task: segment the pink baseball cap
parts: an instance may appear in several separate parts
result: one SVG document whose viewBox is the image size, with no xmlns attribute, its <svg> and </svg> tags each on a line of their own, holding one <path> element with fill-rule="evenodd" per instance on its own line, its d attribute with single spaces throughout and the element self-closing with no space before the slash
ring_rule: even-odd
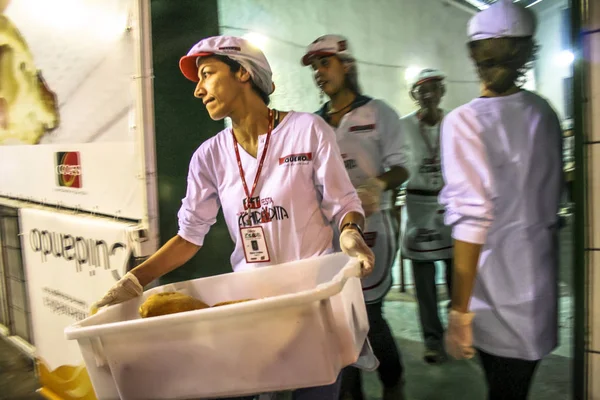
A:
<svg viewBox="0 0 600 400">
<path fill-rule="evenodd" d="M 272 72 L 269 64 L 265 56 L 262 51 L 243 38 L 231 36 L 216 36 L 203 39 L 196 44 L 188 51 L 187 55 L 182 57 L 179 62 L 179 66 L 181 71 L 186 78 L 194 82 L 198 82 L 198 58 L 213 55 L 225 56 L 237 62 L 248 71 L 251 76 L 254 83 L 269 96 L 274 90 L 274 86 L 272 80 Z"/>
<path fill-rule="evenodd" d="M 314 57 L 323 56 L 330 56 L 335 55 L 344 60 L 351 61 L 356 61 L 350 50 L 350 47 L 348 41 L 344 36 L 331 34 L 333 35 L 325 35 L 318 38 L 308 46 L 306 52 L 301 61 L 304 66 L 309 65 Z"/>
</svg>

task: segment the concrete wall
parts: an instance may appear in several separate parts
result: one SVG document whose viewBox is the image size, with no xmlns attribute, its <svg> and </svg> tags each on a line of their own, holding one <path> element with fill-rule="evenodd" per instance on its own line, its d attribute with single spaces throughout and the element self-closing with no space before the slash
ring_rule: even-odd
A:
<svg viewBox="0 0 600 400">
<path fill-rule="evenodd" d="M 470 14 L 462 10 L 447 5 L 440 0 L 372 0 L 368 3 L 361 0 L 308 0 L 293 2 L 274 0 L 219 0 L 219 22 L 221 33 L 242 36 L 250 32 L 262 34 L 265 40 L 261 46 L 271 64 L 277 89 L 272 97 L 273 107 L 303 111 L 315 111 L 320 105 L 318 90 L 314 84 L 310 68 L 300 66 L 300 59 L 306 46 L 319 36 L 328 33 L 338 33 L 347 36 L 354 53 L 359 61 L 359 79 L 365 94 L 385 100 L 404 116 L 415 109 L 414 103 L 409 97 L 405 78 L 406 68 L 410 66 L 441 68 L 448 76 L 447 95 L 442 106 L 450 109 L 468 101 L 478 95 L 478 85 L 475 71 L 468 58 L 466 48 L 466 27 Z"/>
<path fill-rule="evenodd" d="M 319 94 L 313 82 L 310 69 L 301 67 L 299 61 L 307 44 L 322 34 L 339 33 L 347 36 L 359 63 L 359 77 L 365 93 L 385 100 L 403 115 L 415 109 L 413 101 L 409 97 L 405 74 L 408 66 L 441 68 L 448 76 L 448 91 L 443 106 L 451 109 L 468 101 L 478 95 L 477 77 L 466 51 L 466 26 L 471 14 L 446 4 L 441 0 L 373 0 L 367 9 L 363 0 L 308 0 L 293 3 L 274 0 L 218 0 L 220 33 L 242 36 L 250 32 L 259 34 L 257 41 L 267 56 L 273 68 L 277 88 L 272 98 L 275 107 L 313 112 L 320 104 Z M 532 8 L 538 16 L 539 24 L 536 39 L 540 48 L 532 79 L 526 87 L 537 91 L 549 100 L 562 118 L 565 114 L 563 102 L 563 78 L 572 75 L 571 67 L 558 64 L 557 56 L 561 51 L 561 11 L 568 7 L 568 0 L 544 0 Z"/>
<path fill-rule="evenodd" d="M 538 54 L 538 59 L 535 65 L 536 90 L 543 96 L 549 100 L 561 118 L 565 117 L 563 78 L 572 77 L 572 65 L 568 64 L 561 64 L 559 57 L 562 50 L 561 43 L 562 15 L 562 11 L 569 7 L 569 0 L 545 0 L 533 7 L 538 17 L 538 30 L 536 36 L 536 40 L 540 48 Z"/>
</svg>

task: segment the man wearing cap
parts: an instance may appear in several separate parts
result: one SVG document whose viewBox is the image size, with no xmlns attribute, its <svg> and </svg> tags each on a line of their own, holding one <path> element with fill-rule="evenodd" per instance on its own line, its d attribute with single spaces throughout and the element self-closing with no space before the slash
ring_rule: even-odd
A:
<svg viewBox="0 0 600 400">
<path fill-rule="evenodd" d="M 420 320 L 425 347 L 424 360 L 431 364 L 442 362 L 446 359 L 443 344 L 444 329 L 439 317 L 435 261 L 443 261 L 445 265 L 447 287 L 450 294 L 452 258 L 452 247 L 450 231 L 443 223 L 443 209 L 438 202 L 438 196 L 443 184 L 440 160 L 440 126 L 444 113 L 439 107 L 445 93 L 444 74 L 437 69 L 422 69 L 410 87 L 410 96 L 418 103 L 418 110 L 402 118 L 402 126 L 410 156 L 408 166 L 410 177 L 406 184 L 405 229 L 402 239 L 402 256 L 411 260 Z"/>
<path fill-rule="evenodd" d="M 375 268 L 370 276 L 361 280 L 370 324 L 369 338 L 380 364 L 378 374 L 384 387 L 383 400 L 403 400 L 403 369 L 399 353 L 389 326 L 383 315 L 383 300 L 392 285 L 391 268 L 395 258 L 397 248 L 396 229 L 390 210 L 392 206 L 392 191 L 403 183 L 408 175 L 404 166 L 406 158 L 398 115 L 392 108 L 382 101 L 362 95 L 358 81 L 356 60 L 351 52 L 347 38 L 339 35 L 323 35 L 309 45 L 302 59 L 303 65 L 312 67 L 317 86 L 329 99 L 317 113 L 331 126 L 335 128 L 337 141 L 349 176 L 358 193 L 366 216 L 365 235 L 368 244 L 375 254 Z M 342 395 L 357 400 L 364 399 L 359 371 L 354 368 L 347 368 L 343 374 Z"/>
<path fill-rule="evenodd" d="M 445 342 L 447 352 L 455 358 L 472 358 L 477 351 L 485 373 L 489 400 L 526 400 L 538 363 L 557 346 L 558 322 L 558 213 L 563 185 L 562 158 L 562 130 L 557 115 L 545 99 L 520 87 L 528 66 L 535 56 L 536 44 L 533 40 L 537 21 L 532 11 L 510 0 L 500 0 L 470 19 L 468 30 L 468 50 L 477 70 L 481 84 L 481 96 L 457 108 L 445 117 L 442 127 L 442 166 L 445 183 L 439 202 L 445 206 L 445 221 L 451 228 L 454 241 L 454 270 L 452 302 Z"/>
</svg>

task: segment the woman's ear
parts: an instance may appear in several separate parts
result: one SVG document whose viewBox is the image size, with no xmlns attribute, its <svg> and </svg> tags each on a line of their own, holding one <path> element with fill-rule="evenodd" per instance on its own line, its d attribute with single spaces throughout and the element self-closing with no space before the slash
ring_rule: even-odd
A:
<svg viewBox="0 0 600 400">
<path fill-rule="evenodd" d="M 236 74 L 238 78 L 239 81 L 243 83 L 247 82 L 251 80 L 251 76 L 249 72 L 243 67 L 240 67 L 240 68 Z"/>
</svg>

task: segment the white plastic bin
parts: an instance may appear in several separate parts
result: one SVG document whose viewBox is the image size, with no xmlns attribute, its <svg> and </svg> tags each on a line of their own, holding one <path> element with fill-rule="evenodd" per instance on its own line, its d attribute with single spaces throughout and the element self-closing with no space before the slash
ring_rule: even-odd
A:
<svg viewBox="0 0 600 400">
<path fill-rule="evenodd" d="M 360 267 L 358 261 L 340 253 L 301 261 L 166 285 L 146 291 L 142 297 L 106 309 L 65 329 L 66 339 L 77 340 L 98 399 L 113 400 L 191 399 L 236 396 L 322 385 L 333 383 L 343 367 L 356 362 L 366 338 L 369 327 L 360 281 L 357 277 Z M 218 302 L 243 299 L 260 299 L 232 305 L 144 319 L 139 318 L 138 308 L 149 295 L 164 291 L 177 291 L 200 299 L 210 305 Z"/>
</svg>

